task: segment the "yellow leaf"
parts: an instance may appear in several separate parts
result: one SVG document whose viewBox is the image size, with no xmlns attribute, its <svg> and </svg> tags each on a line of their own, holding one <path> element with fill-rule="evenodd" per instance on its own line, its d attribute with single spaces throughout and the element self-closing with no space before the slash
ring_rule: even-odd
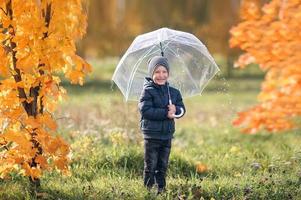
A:
<svg viewBox="0 0 301 200">
<path fill-rule="evenodd" d="M 52 139 L 48 138 L 50 141 L 49 141 L 47 146 L 45 146 L 45 147 L 48 152 L 49 153 L 53 155 L 54 155 L 60 146 L 60 140 L 57 138 Z"/>
<path fill-rule="evenodd" d="M 83 85 L 83 78 L 84 74 L 83 72 L 74 70 L 74 71 L 69 72 L 69 75 L 68 73 L 67 78 L 69 78 L 72 84 L 75 84 L 80 83 L 78 84 Z"/>
<path fill-rule="evenodd" d="M 7 131 L 7 132 L 1 135 L 7 141 L 13 142 L 17 144 L 26 152 L 31 150 L 32 144 L 28 139 L 25 134 L 25 133 L 16 132 L 12 131 Z"/>
<path fill-rule="evenodd" d="M 25 120 L 25 124 L 28 126 L 29 126 L 33 129 L 35 129 L 39 127 L 40 127 L 40 125 L 38 121 L 38 120 L 31 116 L 29 117 Z"/>
<path fill-rule="evenodd" d="M 19 120 L 20 117 L 24 114 L 25 114 L 25 112 L 23 108 L 24 107 L 19 106 L 21 107 L 15 108 L 17 109 L 12 109 L 11 112 L 5 114 L 6 116 L 12 120 Z"/>
<path fill-rule="evenodd" d="M 38 155 L 35 160 L 41 167 L 42 169 L 46 169 L 48 165 L 47 161 L 45 157 L 41 155 Z"/>
<path fill-rule="evenodd" d="M 39 178 L 41 175 L 41 169 L 39 168 L 34 167 L 30 167 L 28 163 L 26 162 L 24 163 L 23 163 L 22 167 L 25 171 L 25 175 L 28 176 L 29 176 L 33 179 L 35 178 Z"/>
<path fill-rule="evenodd" d="M 37 67 L 39 62 L 39 58 L 35 56 L 30 54 L 31 55 L 29 55 L 17 60 L 17 68 L 21 70 L 25 73 L 32 73 L 34 69 L 35 68 Z"/>
<path fill-rule="evenodd" d="M 197 163 L 196 167 L 196 171 L 199 173 L 203 173 L 208 171 L 208 169 L 207 165 L 201 163 Z"/>
<path fill-rule="evenodd" d="M 24 162 L 24 158 L 22 157 L 15 157 L 14 159 L 16 164 L 20 164 Z"/>
<path fill-rule="evenodd" d="M 68 162 L 66 158 L 62 157 L 60 157 L 60 158 L 54 161 L 55 166 L 60 170 L 67 170 L 68 168 Z"/>
<path fill-rule="evenodd" d="M 235 153 L 240 151 L 240 148 L 236 146 L 232 146 L 230 150 L 231 153 Z"/>
<path fill-rule="evenodd" d="M 235 172 L 234 175 L 236 177 L 241 177 L 242 176 L 241 173 L 237 172 Z"/>
<path fill-rule="evenodd" d="M 80 71 L 86 74 L 87 73 L 91 72 L 92 70 L 92 69 L 91 65 L 86 62 L 79 56 L 75 55 L 74 57 L 73 55 L 73 59 L 75 62 L 76 68 L 74 68 L 78 71 Z"/>
<path fill-rule="evenodd" d="M 56 123 L 49 114 L 44 114 L 41 116 L 40 117 L 41 122 L 47 126 L 49 128 L 54 131 L 57 129 L 57 125 Z"/>
<path fill-rule="evenodd" d="M 12 23 L 12 22 L 8 16 L 4 15 L 0 16 L 2 17 L 1 20 L 3 27 L 7 27 L 6 28 L 10 26 Z"/>
<path fill-rule="evenodd" d="M 0 163 L 0 178 L 2 179 L 6 178 L 9 172 L 13 169 L 13 165 L 5 163 Z"/>
</svg>

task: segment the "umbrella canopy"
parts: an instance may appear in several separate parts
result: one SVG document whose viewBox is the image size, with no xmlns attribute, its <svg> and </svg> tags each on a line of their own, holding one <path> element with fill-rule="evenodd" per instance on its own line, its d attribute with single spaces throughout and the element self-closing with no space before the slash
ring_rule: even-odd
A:
<svg viewBox="0 0 301 200">
<path fill-rule="evenodd" d="M 138 100 L 143 88 L 144 78 L 149 77 L 148 70 L 148 60 L 154 56 L 161 55 L 167 58 L 170 66 L 170 75 L 168 81 L 170 85 L 180 90 L 183 97 L 193 96 L 201 93 L 209 81 L 219 70 L 219 69 L 214 60 L 207 49 L 199 39 L 192 34 L 167 28 L 162 28 L 151 32 L 137 36 L 119 62 L 113 75 L 112 79 L 120 89 L 126 100 Z"/>
</svg>

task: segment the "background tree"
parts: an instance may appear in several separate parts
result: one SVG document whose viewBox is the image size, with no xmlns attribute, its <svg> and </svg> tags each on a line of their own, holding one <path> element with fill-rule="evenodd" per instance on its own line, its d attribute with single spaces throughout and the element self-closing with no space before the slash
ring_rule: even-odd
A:
<svg viewBox="0 0 301 200">
<path fill-rule="evenodd" d="M 69 152 L 69 145 L 60 137 L 56 134 L 57 126 L 53 114 L 56 108 L 57 101 L 63 98 L 66 92 L 60 85 L 60 78 L 54 74 L 62 73 L 73 83 L 83 84 L 84 75 L 91 71 L 91 67 L 75 53 L 75 41 L 85 35 L 86 23 L 86 16 L 83 11 L 81 0 L 67 0 L 63 1 L 57 0 L 0 0 L 0 7 L 0 92 L 0 174 L 2 179 L 11 172 L 16 171 L 29 177 L 34 186 L 39 186 L 43 170 L 57 169 L 63 172 L 68 172 Z"/>
<path fill-rule="evenodd" d="M 121 54 L 128 48 L 130 44 L 137 35 L 163 27 L 168 27 L 190 32 L 198 36 L 208 47 L 212 52 L 231 57 L 233 51 L 228 46 L 228 41 L 230 36 L 229 29 L 236 23 L 238 16 L 239 0 L 227 0 L 223 1 L 215 0 L 167 0 L 163 1 L 157 0 L 148 1 L 134 0 L 113 0 L 109 1 L 101 0 L 90 0 L 88 7 L 89 11 L 88 15 L 89 21 L 89 25 L 86 38 L 79 42 L 80 46 L 80 54 L 87 57 L 94 57 L 117 56 Z M 101 19 L 101 26 L 99 22 Z"/>
<path fill-rule="evenodd" d="M 301 53 L 300 49 L 301 45 L 301 0 L 273 0 L 266 4 L 261 8 L 260 0 L 243 0 L 241 7 L 241 14 L 243 21 L 230 30 L 232 36 L 230 42 L 230 47 L 238 47 L 247 53 L 241 55 L 237 62 L 237 66 L 242 68 L 251 63 L 258 63 L 261 69 L 266 72 L 265 81 L 262 83 L 261 92 L 258 97 L 259 104 L 246 111 L 239 113 L 237 118 L 233 123 L 238 126 L 242 126 L 245 133 L 255 133 L 260 130 L 264 129 L 270 132 L 275 132 L 293 129 L 301 127 L 298 121 L 301 115 L 301 60 L 300 62 Z"/>
</svg>

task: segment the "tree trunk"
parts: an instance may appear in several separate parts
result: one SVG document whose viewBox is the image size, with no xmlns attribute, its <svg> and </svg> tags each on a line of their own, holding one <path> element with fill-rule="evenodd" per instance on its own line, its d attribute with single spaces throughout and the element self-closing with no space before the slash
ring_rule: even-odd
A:
<svg viewBox="0 0 301 200">
<path fill-rule="evenodd" d="M 226 77 L 228 78 L 232 78 L 233 76 L 232 77 L 233 73 L 232 75 L 233 67 L 233 59 L 229 54 L 227 57 L 227 64 Z"/>
<path fill-rule="evenodd" d="M 29 97 L 34 99 L 29 104 L 27 101 L 23 101 L 22 105 L 26 112 L 29 117 L 31 116 L 36 118 L 39 111 L 42 115 L 43 111 L 43 105 L 42 96 L 40 99 L 40 110 L 38 111 L 38 102 L 39 92 L 41 84 L 35 87 L 31 87 L 29 93 Z M 15 82 L 19 82 L 23 80 L 22 79 L 20 69 L 17 68 L 17 59 L 16 55 L 17 51 L 14 50 L 17 45 L 12 39 L 15 35 L 15 31 L 14 27 L 10 25 L 10 27 L 13 31 L 10 32 L 12 38 L 10 39 L 9 46 L 7 46 L 8 51 L 12 54 L 12 62 L 15 73 L 14 78 Z M 38 162 L 37 164 L 36 160 L 37 156 L 42 154 L 43 150 L 39 142 L 35 139 L 34 139 L 37 134 L 35 128 L 31 133 L 32 148 L 36 148 L 37 152 L 30 162 L 30 167 L 37 167 Z M 42 13 L 45 20 L 45 26 L 48 27 L 50 22 L 51 16 L 51 4 L 47 4 L 46 11 L 43 8 Z M 33 178 L 29 177 L 31 187 L 31 191 L 34 195 L 40 187 L 40 178 Z M 13 17 L 13 13 L 12 4 L 11 0 L 6 3 L 6 7 L 8 18 L 9 16 L 12 21 Z M 19 98 L 27 99 L 27 96 L 25 92 L 24 88 L 18 87 Z M 40 75 L 44 75 L 44 72 L 41 68 L 39 71 Z M 43 39 L 44 39 L 48 36 L 48 32 L 45 32 Z M 40 62 L 39 67 L 45 66 L 44 64 Z"/>
</svg>

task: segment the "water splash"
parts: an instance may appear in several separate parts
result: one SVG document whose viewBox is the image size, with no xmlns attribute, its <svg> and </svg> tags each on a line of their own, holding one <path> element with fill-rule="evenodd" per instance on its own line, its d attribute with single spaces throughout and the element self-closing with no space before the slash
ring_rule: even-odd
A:
<svg viewBox="0 0 301 200">
<path fill-rule="evenodd" d="M 238 110 L 236 106 L 233 103 L 233 94 L 231 94 L 231 88 L 233 88 L 232 84 L 223 76 L 221 72 L 219 72 L 214 78 L 213 80 L 217 82 L 218 84 L 216 88 L 214 90 L 215 94 L 219 96 L 225 97 L 225 101 L 218 107 L 216 109 L 220 111 L 222 115 L 223 116 L 217 116 L 223 118 L 223 120 L 221 119 L 217 119 L 218 122 L 222 121 L 226 123 L 224 124 L 229 124 L 230 126 Z M 225 128 L 224 132 L 227 133 L 230 131 L 226 129 Z"/>
</svg>

